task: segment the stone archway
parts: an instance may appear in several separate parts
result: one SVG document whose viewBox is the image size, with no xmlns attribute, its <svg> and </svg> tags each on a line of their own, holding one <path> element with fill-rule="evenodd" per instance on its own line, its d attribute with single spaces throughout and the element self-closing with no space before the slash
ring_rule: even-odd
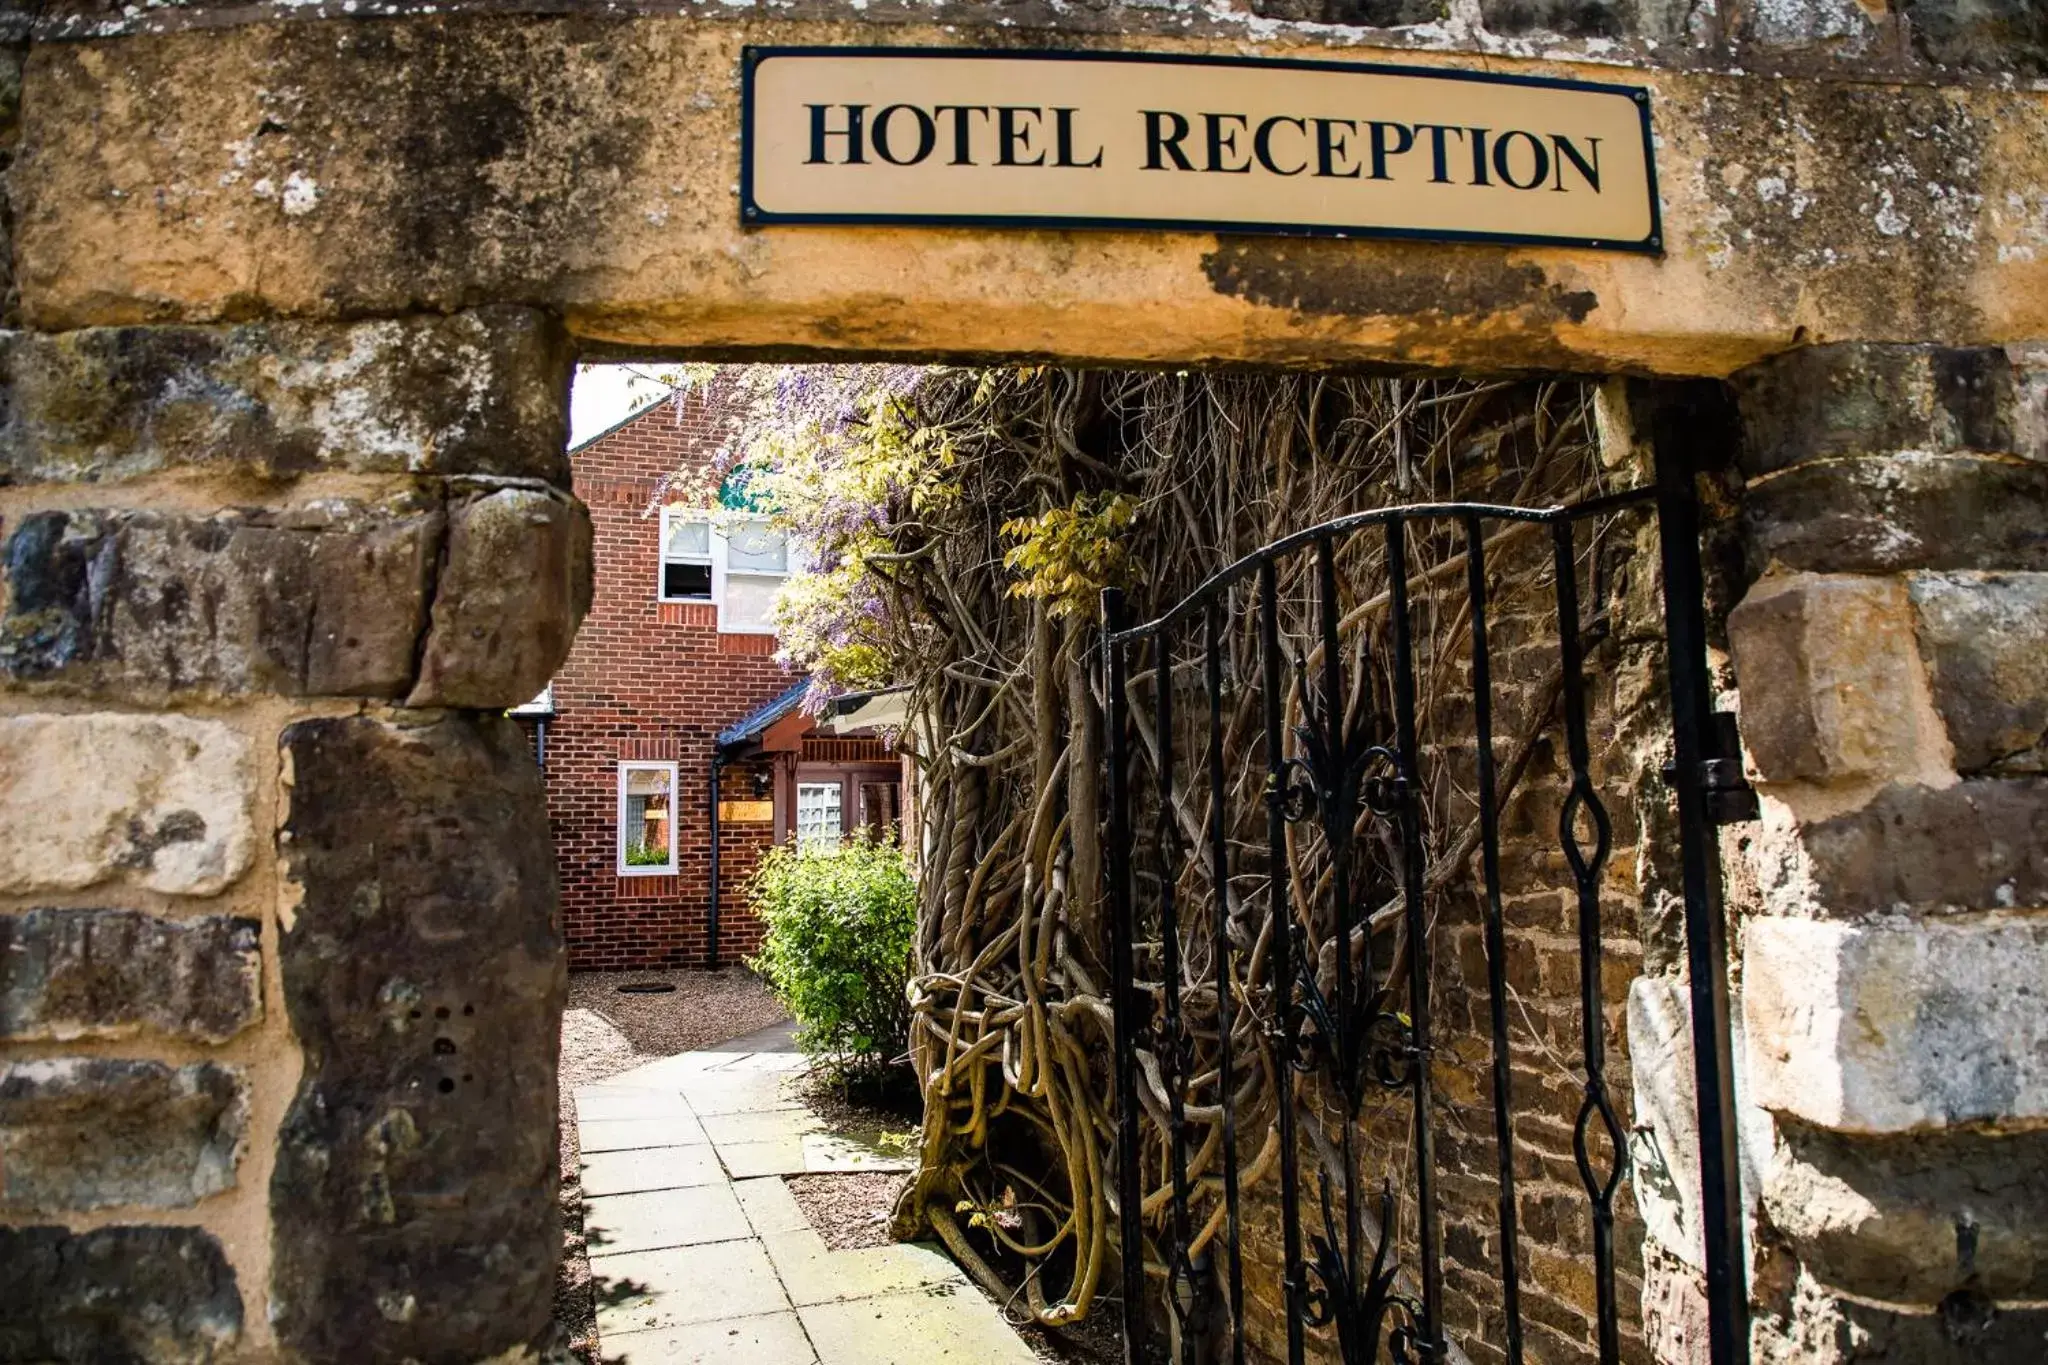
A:
<svg viewBox="0 0 2048 1365">
<path fill-rule="evenodd" d="M 545 1324 L 552 1021 L 561 1000 L 550 874 L 526 858 L 541 817 L 527 768 L 492 711 L 528 698 L 558 663 L 588 597 L 587 529 L 559 455 L 572 350 L 1053 359 L 1081 363 L 1370 365 L 1735 379 L 1750 596 L 1728 621 L 1750 752 L 1771 818 L 1728 859 L 1756 879 L 1743 937 L 1754 1100 L 1778 1118 L 1782 1144 L 1759 1174 L 1759 1358 L 2031 1359 L 2044 1290 L 2033 1136 L 2043 1117 L 2041 778 L 2048 453 L 2048 104 L 2044 34 L 1939 1 L 1700 7 L 1692 25 L 1646 7 L 1458 4 L 1442 24 L 1381 4 L 1299 19 L 1231 10 L 844 7 L 822 2 L 787 11 L 498 13 L 395 4 L 360 19 L 321 9 L 186 5 L 121 16 L 88 4 L 0 22 L 20 106 L 6 122 L 12 226 L 0 466 L 7 613 L 0 620 L 0 927 L 9 948 L 0 1017 L 10 1068 L 0 1082 L 0 1339 L 11 1353 L 72 1359 L 119 1341 L 143 1359 L 479 1360 L 524 1350 Z M 1656 100 L 1667 254 L 1176 235 L 740 228 L 733 197 L 736 59 L 749 42 L 1005 43 L 1026 26 L 1046 45 L 1290 55 L 1355 52 L 1641 81 Z M 1684 1273 L 1660 1279 L 1663 1360 L 1695 1352 Z"/>
</svg>

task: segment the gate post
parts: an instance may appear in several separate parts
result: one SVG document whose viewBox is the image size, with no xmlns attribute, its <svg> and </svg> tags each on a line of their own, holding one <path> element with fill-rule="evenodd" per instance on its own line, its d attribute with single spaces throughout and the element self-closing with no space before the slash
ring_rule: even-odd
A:
<svg viewBox="0 0 2048 1365">
<path fill-rule="evenodd" d="M 1700 443 L 1729 430 L 1726 395 L 1719 384 L 1661 386 L 1656 397 L 1631 405 L 1649 415 L 1656 487 L 1674 758 L 1670 774 L 1678 812 L 1701 1195 L 1700 1233 L 1704 1257 L 1710 1358 L 1714 1365 L 1744 1365 L 1748 1360 L 1748 1297 L 1729 1005 L 1727 937 L 1718 844 L 1710 802 L 1708 763 L 1735 755 L 1719 753 L 1708 662 L 1697 479 L 1702 465 Z"/>
<path fill-rule="evenodd" d="M 589 595 L 589 523 L 566 487 L 567 338 L 554 318 L 523 307 L 343 324 L 148 326 L 0 334 L 0 1034 L 0 1348 L 28 1359 L 272 1360 L 338 1365 L 506 1358 L 544 1345 L 559 1252 L 555 1078 L 564 978 L 549 829 L 533 755 L 503 711 L 536 693 L 566 652 Z"/>
<path fill-rule="evenodd" d="M 1748 591 L 1727 621 L 1746 741 L 1765 809 L 1746 851 L 1751 895 L 1741 937 L 1747 1098 L 1774 1126 L 1759 1183 L 1755 1352 L 1760 1361 L 2036 1362 L 2042 1358 L 2048 1288 L 2048 989 L 2048 668 L 2048 351 L 1838 344 L 1790 353 L 1738 375 Z"/>
</svg>

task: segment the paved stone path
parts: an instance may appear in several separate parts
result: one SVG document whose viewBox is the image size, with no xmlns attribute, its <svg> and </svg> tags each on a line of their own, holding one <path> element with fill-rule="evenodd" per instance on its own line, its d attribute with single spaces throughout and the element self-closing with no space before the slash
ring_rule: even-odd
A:
<svg viewBox="0 0 2048 1365">
<path fill-rule="evenodd" d="M 781 1177 L 810 1172 L 906 1169 L 908 1165 L 825 1132 L 790 1084 L 805 1068 L 784 1027 L 703 1051 L 661 1059 L 576 1092 L 591 1271 L 599 1289 L 627 1285 L 631 1294 L 596 1311 L 602 1359 L 645 1365 L 1033 1365 L 1035 1356 L 949 1258 L 931 1244 L 901 1244 L 847 1251 L 829 1251 L 802 1213 Z"/>
</svg>

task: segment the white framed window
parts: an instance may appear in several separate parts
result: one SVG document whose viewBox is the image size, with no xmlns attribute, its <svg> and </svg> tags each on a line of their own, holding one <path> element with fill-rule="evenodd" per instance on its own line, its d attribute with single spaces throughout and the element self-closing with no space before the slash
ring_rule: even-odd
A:
<svg viewBox="0 0 2048 1365">
<path fill-rule="evenodd" d="M 618 771 L 618 873 L 623 876 L 675 875 L 676 871 L 678 765 L 673 762 L 621 762 Z"/>
<path fill-rule="evenodd" d="M 679 508 L 664 508 L 661 513 L 658 597 L 663 602 L 714 602 L 715 571 L 713 549 L 712 524 L 707 514 Z"/>
<path fill-rule="evenodd" d="M 797 783 L 797 805 L 796 836 L 799 846 L 837 845 L 843 836 L 843 783 L 834 781 L 821 783 L 801 782 Z"/>
<path fill-rule="evenodd" d="M 791 549 L 786 535 L 763 517 L 713 517 L 711 513 L 676 507 L 661 510 L 660 602 L 711 602 L 718 607 L 718 630 L 736 634 L 774 634 L 771 613 L 776 594 L 791 572 Z"/>
<path fill-rule="evenodd" d="M 728 633 L 772 634 L 776 630 L 770 616 L 775 597 L 790 572 L 790 550 L 786 534 L 772 527 L 765 517 L 727 521 L 715 530 L 716 561 L 720 570 L 716 596 L 720 606 L 720 631 Z"/>
</svg>

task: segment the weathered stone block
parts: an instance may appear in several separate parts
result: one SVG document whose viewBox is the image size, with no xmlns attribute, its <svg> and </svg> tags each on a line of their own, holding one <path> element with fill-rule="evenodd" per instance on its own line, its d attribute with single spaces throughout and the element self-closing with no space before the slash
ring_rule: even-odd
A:
<svg viewBox="0 0 2048 1365">
<path fill-rule="evenodd" d="M 588 514 L 577 500 L 541 485 L 483 490 L 456 484 L 445 502 L 435 484 L 370 503 L 336 499 L 298 508 L 228 510 L 209 516 L 148 511 L 52 511 L 26 516 L 5 543 L 9 599 L 0 623 L 0 677 L 74 690 L 154 699 L 186 693 L 328 695 L 484 707 L 513 706 L 537 693 L 563 659 L 591 597 L 591 553 Z"/>
<path fill-rule="evenodd" d="M 1803 917 L 1851 918 L 1886 913 L 2048 906 L 2048 781 L 1980 778 L 1940 787 L 1901 785 L 1884 788 L 1859 809 L 1797 826 L 1768 821 L 1751 837 L 1749 855 L 1765 905 L 1775 912 Z"/>
<path fill-rule="evenodd" d="M 1361 27 L 1394 27 L 1434 22 L 1447 16 L 1447 0 L 1252 0 L 1251 11 L 1265 18 Z"/>
<path fill-rule="evenodd" d="M 280 839 L 292 908 L 279 946 L 282 982 L 293 1031 L 304 1052 L 304 1075 L 282 1127 L 270 1198 L 273 1244 L 272 1313 L 281 1343 L 308 1362 L 481 1359 L 531 1341 L 548 1328 L 559 1237 L 556 1225 L 556 1053 L 565 982 L 553 855 L 540 778 L 516 726 L 499 716 L 403 714 L 297 722 L 281 739 L 290 791 Z"/>
<path fill-rule="evenodd" d="M 179 1208 L 232 1187 L 247 1118 L 247 1082 L 241 1067 L 204 1062 L 175 1068 L 153 1061 L 93 1058 L 12 1062 L 0 1072 L 0 1209 L 74 1212 L 123 1204 Z"/>
<path fill-rule="evenodd" d="M 25 517 L 5 543 L 10 599 L 0 625 L 0 676 L 133 696 L 153 696 L 188 691 L 399 698 L 409 689 L 445 520 L 439 499 L 406 492 L 379 505 L 335 501 L 293 511 L 224 511 L 212 516 L 144 511 L 45 512 Z"/>
<path fill-rule="evenodd" d="M 2013 423 L 2018 453 L 2029 458 L 2048 462 L 2048 342 L 2008 347 L 2013 364 L 2016 393 Z"/>
<path fill-rule="evenodd" d="M 215 915 L 182 922 L 122 909 L 40 909 L 14 916 L 0 916 L 0 1038 L 15 1040 L 129 1036 L 142 1030 L 213 1044 L 225 1041 L 261 1018 L 260 926 L 256 920 Z"/>
<path fill-rule="evenodd" d="M 2016 449 L 2012 417 L 2017 392 L 2010 358 L 2001 347 L 1959 349 L 1902 345 L 1841 344 L 1803 348 L 1742 371 L 1732 380 L 1743 419 L 1743 469 L 1753 477 L 1823 457 L 1882 455 L 1901 451 L 2009 453 Z"/>
<path fill-rule="evenodd" d="M 1638 977 L 1629 988 L 1626 1026 L 1636 1119 L 1630 1142 L 1634 1196 L 1648 1235 L 1663 1249 L 1696 1271 L 1704 1272 L 1699 1134 L 1689 1002 L 1684 981 L 1669 977 Z M 1746 1206 L 1753 1208 L 1759 1183 L 1758 1156 L 1772 1150 L 1769 1116 L 1746 1104 L 1738 1114 L 1738 1158 Z M 1740 1017 L 1731 1020 L 1732 1045 L 1739 1083 L 1743 1045 Z"/>
<path fill-rule="evenodd" d="M 1942 771 L 1948 766 L 1944 741 L 1928 712 L 1922 667 L 1913 642 L 1913 619 L 1904 582 L 1890 579 L 1797 574 L 1761 580 L 1729 615 L 1728 628 L 1741 694 L 1743 741 L 1760 776 L 1768 782 L 1827 781 Z"/>
<path fill-rule="evenodd" d="M 410 705 L 421 706 L 506 707 L 520 704 L 539 692 L 566 657 L 577 628 L 590 605 L 592 589 L 592 532 L 587 510 L 572 497 L 531 489 L 505 489 L 451 507 L 447 553 L 434 598 L 431 626 Z"/>
<path fill-rule="evenodd" d="M 1634 0 L 1479 0 L 1482 21 L 1489 30 L 1504 34 L 1548 32 L 1587 37 L 1622 37 L 1632 30 L 1636 7 Z"/>
<path fill-rule="evenodd" d="M 1867 50 L 1879 35 L 1878 23 L 1854 0 L 1763 0 L 1738 11 L 1738 33 L 1744 43 L 1772 49 L 1798 51 L 1823 51 L 1845 56 L 1857 55 Z"/>
<path fill-rule="evenodd" d="M 1963 1290 L 1932 1309 L 1865 1301 L 1831 1290 L 1808 1275 L 1798 1275 L 1777 1313 L 1759 1312 L 1752 1338 L 1754 1365 L 1964 1365 L 2039 1365 L 2042 1341 L 2048 1338 L 2048 1311 L 2031 1304 L 2000 1304 L 1979 1293 Z"/>
<path fill-rule="evenodd" d="M 1750 573 L 1760 576 L 1770 569 L 1875 574 L 1925 569 L 2048 570 L 2048 464 L 1971 457 L 1914 453 L 1805 464 L 1751 485 L 1744 499 L 1744 517 Z"/>
<path fill-rule="evenodd" d="M 1958 771 L 2040 772 L 2048 768 L 2048 574 L 1949 574 L 1913 576 L 1909 585 L 1935 706 L 1946 725 Z"/>
<path fill-rule="evenodd" d="M 223 723 L 176 715 L 98 714 L 0 716 L 0 893 L 26 894 L 122 881 L 167 894 L 212 895 L 229 885 L 247 869 L 252 853 L 253 758 L 247 740 Z"/>
<path fill-rule="evenodd" d="M 207 1365 L 231 1350 L 240 1337 L 243 1316 L 234 1273 L 214 1236 L 199 1228 L 116 1226 L 80 1232 L 53 1226 L 0 1226 L 0 1359 L 90 1365 L 100 1362 L 135 1362 L 139 1365 Z"/>
<path fill-rule="evenodd" d="M 2048 1114 L 2048 918 L 1955 920 L 1870 926 L 1769 916 L 1751 919 L 1744 929 L 1744 1014 L 1752 1101 L 1768 1110 L 1829 1130 L 1859 1133 L 1895 1133 L 1975 1123 L 2041 1124 Z"/>
<path fill-rule="evenodd" d="M 1956 1292 L 1974 1289 L 1997 1299 L 2048 1300 L 2048 1132 L 1990 1135 L 1965 1133 L 1869 1138 L 1830 1133 L 1787 1123 L 1762 1193 L 1772 1226 L 1791 1241 L 1805 1266 L 1822 1282 L 1865 1298 L 1934 1305 Z"/>
<path fill-rule="evenodd" d="M 86 329 L 56 335 L 0 334 L 0 385 L 12 393 L 0 416 L 0 482 L 118 480 L 178 467 L 212 467 L 277 479 L 317 471 L 502 475 L 566 482 L 566 402 L 571 355 L 558 322 L 532 309 L 503 304 L 455 314 L 351 324 L 255 323 L 229 327 L 145 326 Z"/>
<path fill-rule="evenodd" d="M 1917 53 L 1927 60 L 1943 66 L 2037 75 L 2048 74 L 2048 9 L 2035 0 L 1900 0 Z"/>
</svg>

